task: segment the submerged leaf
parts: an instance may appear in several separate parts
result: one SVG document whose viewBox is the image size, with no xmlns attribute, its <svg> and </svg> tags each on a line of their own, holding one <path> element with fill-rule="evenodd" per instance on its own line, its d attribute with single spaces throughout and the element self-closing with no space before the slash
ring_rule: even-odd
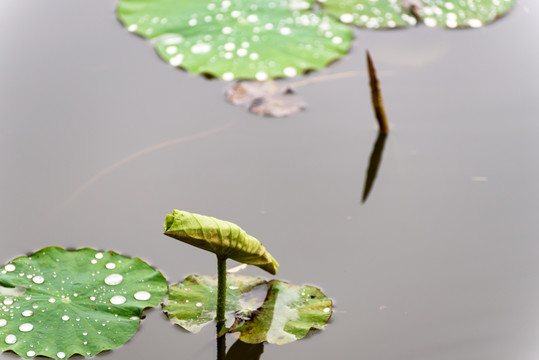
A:
<svg viewBox="0 0 539 360">
<path fill-rule="evenodd" d="M 300 97 L 288 86 L 279 86 L 273 81 L 240 81 L 226 90 L 225 95 L 228 101 L 233 104 L 248 107 L 251 112 L 261 115 L 277 117 L 281 117 L 294 114 L 302 110 L 307 106 L 304 100 Z"/>
<path fill-rule="evenodd" d="M 75 354 L 91 357 L 105 350 L 113 349 L 127 342 L 137 331 L 143 309 L 157 305 L 165 294 L 167 285 L 163 276 L 140 259 L 124 257 L 113 252 L 100 252 L 87 248 L 74 251 L 69 251 L 56 247 L 47 247 L 28 257 L 19 257 L 3 267 L 0 274 L 0 300 L 3 304 L 0 316 L 0 351 L 10 350 L 25 358 L 32 358 L 39 355 L 60 359 L 67 358 Z"/>
<path fill-rule="evenodd" d="M 258 343 L 264 341 L 275 344 L 286 344 L 305 337 L 311 329 L 322 329 L 330 318 L 332 311 L 332 301 L 325 296 L 319 289 L 311 286 L 299 286 L 276 280 L 268 282 L 269 287 L 268 294 L 262 306 L 251 320 L 231 331 L 240 333 L 240 340 L 249 343 Z"/>
<path fill-rule="evenodd" d="M 184 211 L 174 210 L 171 216 L 167 214 L 164 225 L 165 235 L 214 253 L 219 257 L 228 258 L 244 263 L 257 266 L 266 271 L 276 275 L 278 263 L 257 239 L 249 235 L 237 225 L 227 221 L 217 219 L 212 217 L 195 214 Z"/>
<path fill-rule="evenodd" d="M 191 275 L 179 284 L 171 286 L 167 297 L 163 303 L 163 310 L 172 322 L 193 333 L 197 333 L 207 324 L 213 322 L 216 315 L 217 297 L 217 281 L 215 277 Z M 265 291 L 258 300 L 251 295 L 243 295 L 262 285 L 264 291 L 266 282 L 264 279 L 237 275 L 227 275 L 227 299 L 226 308 L 227 328 L 231 327 L 237 317 L 248 316 L 259 307 L 265 297 Z"/>
<path fill-rule="evenodd" d="M 269 78 L 296 76 L 308 70 L 322 68 L 347 53 L 353 37 L 351 29 L 329 16 L 317 11 L 311 11 L 313 0 L 141 0 L 120 0 L 117 11 L 118 17 L 128 30 L 152 40 L 159 55 L 173 66 L 181 67 L 192 73 L 207 74 L 227 80 L 240 79 L 250 79 L 265 80 Z"/>
<path fill-rule="evenodd" d="M 351 23 L 357 26 L 376 29 L 381 28 L 393 28 L 416 25 L 418 17 L 429 27 L 437 26 L 450 28 L 465 27 L 479 27 L 492 21 L 508 12 L 516 0 L 383 0 L 320 0 L 325 10 L 336 16 L 344 23 Z"/>
</svg>

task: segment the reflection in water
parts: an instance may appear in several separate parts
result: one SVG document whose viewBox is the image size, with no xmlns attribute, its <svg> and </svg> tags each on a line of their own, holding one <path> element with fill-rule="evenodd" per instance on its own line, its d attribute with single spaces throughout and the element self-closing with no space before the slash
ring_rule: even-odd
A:
<svg viewBox="0 0 539 360">
<path fill-rule="evenodd" d="M 387 136 L 388 135 L 380 131 L 374 144 L 370 159 L 365 181 L 362 200 L 362 204 L 366 201 L 372 188 L 377 175 L 378 169 L 381 162 L 384 147 Z"/>
<path fill-rule="evenodd" d="M 105 168 L 99 172 L 80 186 L 55 210 L 54 215 L 56 215 L 64 209 L 88 188 L 105 176 L 122 166 L 140 157 L 165 148 L 182 143 L 199 140 L 223 131 L 236 124 L 238 120 L 232 120 L 223 125 L 209 130 L 191 135 L 176 138 L 142 149 L 123 158 L 111 165 Z"/>
<path fill-rule="evenodd" d="M 249 344 L 242 341 L 238 339 L 230 348 L 228 352 L 226 352 L 226 335 L 217 338 L 217 360 L 259 360 L 264 350 L 264 346 L 263 343 L 255 344 Z"/>
</svg>

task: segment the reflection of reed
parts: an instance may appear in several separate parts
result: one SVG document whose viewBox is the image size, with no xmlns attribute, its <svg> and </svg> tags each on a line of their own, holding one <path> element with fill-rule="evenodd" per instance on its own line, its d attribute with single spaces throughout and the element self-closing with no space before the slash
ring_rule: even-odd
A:
<svg viewBox="0 0 539 360">
<path fill-rule="evenodd" d="M 363 204 L 366 201 L 373 186 L 382 158 L 385 143 L 387 136 L 387 134 L 381 131 L 380 131 L 376 140 L 374 144 L 370 159 L 365 181 L 362 200 Z"/>
</svg>

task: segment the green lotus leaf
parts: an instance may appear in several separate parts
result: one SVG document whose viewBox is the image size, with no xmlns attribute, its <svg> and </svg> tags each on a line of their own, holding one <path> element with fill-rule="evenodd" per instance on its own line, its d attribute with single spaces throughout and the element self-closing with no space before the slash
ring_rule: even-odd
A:
<svg viewBox="0 0 539 360">
<path fill-rule="evenodd" d="M 427 26 L 437 26 L 450 28 L 465 27 L 476 28 L 493 21 L 508 12 L 514 4 L 514 0 L 469 0 L 465 1 L 453 0 L 423 0 L 423 6 L 418 9 L 418 12 Z"/>
<path fill-rule="evenodd" d="M 393 28 L 417 25 L 416 17 L 421 18 L 425 25 L 432 27 L 436 26 L 449 28 L 466 27 L 479 27 L 492 21 L 506 13 L 514 5 L 514 0 L 388 0 L 319 0 L 323 5 L 324 10 L 336 16 L 344 23 L 351 23 L 357 26 L 376 29 L 381 28 Z"/>
<path fill-rule="evenodd" d="M 39 355 L 59 359 L 68 358 L 74 354 L 91 357 L 105 350 L 113 349 L 127 342 L 137 331 L 143 309 L 157 305 L 166 292 L 167 284 L 162 274 L 138 258 L 128 258 L 112 252 L 99 252 L 88 248 L 72 251 L 56 247 L 47 247 L 29 256 L 16 258 L 0 270 L 0 351 L 12 351 L 24 358 L 32 358 Z"/>
<path fill-rule="evenodd" d="M 213 322 L 216 315 L 217 297 L 217 282 L 216 277 L 191 275 L 179 284 L 170 287 L 168 295 L 163 303 L 163 310 L 172 322 L 193 333 L 197 333 L 207 324 Z M 264 299 L 267 288 L 265 279 L 229 274 L 227 280 L 226 324 L 229 329 L 238 317 L 244 317 L 248 316 L 259 307 Z M 263 292 L 262 296 L 256 297 L 261 288 Z M 251 292 L 257 287 L 261 287 L 255 292 Z"/>
<path fill-rule="evenodd" d="M 415 25 L 417 21 L 412 12 L 404 8 L 401 0 L 326 0 L 324 1 L 320 0 L 325 11 L 338 17 L 341 22 L 367 28 L 393 28 L 410 26 Z"/>
<path fill-rule="evenodd" d="M 267 296 L 261 308 L 256 311 L 253 318 L 231 331 L 240 333 L 240 340 L 247 343 L 259 343 L 264 341 L 275 344 L 286 344 L 305 337 L 311 329 L 322 329 L 329 319 L 332 313 L 332 301 L 325 296 L 319 289 L 311 286 L 299 286 L 276 280 L 268 282 L 269 287 Z"/>
<path fill-rule="evenodd" d="M 221 258 L 230 258 L 239 262 L 260 267 L 262 269 L 272 274 L 276 274 L 278 266 L 277 262 L 257 239 L 249 235 L 237 225 L 230 222 L 217 219 L 212 217 L 195 214 L 184 211 L 174 210 L 172 215 L 167 215 L 164 224 L 165 235 L 214 253 Z"/>
<path fill-rule="evenodd" d="M 309 70 L 322 68 L 347 53 L 353 37 L 351 29 L 322 12 L 312 11 L 313 0 L 120 0 L 116 15 L 128 30 L 151 40 L 160 56 L 171 65 L 183 68 L 192 73 L 212 75 L 226 80 L 241 79 L 253 79 L 262 80 L 279 77 L 292 77 Z"/>
</svg>

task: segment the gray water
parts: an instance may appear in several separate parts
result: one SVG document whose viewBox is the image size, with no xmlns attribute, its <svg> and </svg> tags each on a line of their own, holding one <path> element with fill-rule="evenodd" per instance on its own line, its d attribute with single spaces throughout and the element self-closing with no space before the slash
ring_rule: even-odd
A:
<svg viewBox="0 0 539 360">
<path fill-rule="evenodd" d="M 285 346 L 266 345 L 261 359 L 476 360 L 531 360 L 539 357 L 539 100 L 539 2 L 532 0 L 519 0 L 511 14 L 491 25 L 477 30 L 448 31 L 423 27 L 394 31 L 357 31 L 352 54 L 309 77 L 352 71 L 362 72 L 357 76 L 305 86 L 297 89 L 310 105 L 306 111 L 285 119 L 260 118 L 223 101 L 224 82 L 206 80 L 171 67 L 159 59 L 148 42 L 127 32 L 114 18 L 115 1 L 0 0 L 0 189 L 1 263 L 49 245 L 110 249 L 146 260 L 174 283 L 191 273 L 212 274 L 217 270 L 214 256 L 161 235 L 164 215 L 177 208 L 233 221 L 261 240 L 281 264 L 277 278 L 300 284 L 315 284 L 334 300 L 335 312 L 325 331 Z M 214 359 L 213 327 L 193 336 L 170 324 L 157 308 L 148 312 L 140 330 L 127 345 L 98 356 L 102 359 Z M 361 201 L 366 172 L 377 133 L 370 97 L 363 50 L 370 49 L 379 70 L 391 130 L 377 177 L 366 204 Z M 267 276 L 253 266 L 245 274 Z"/>
</svg>

